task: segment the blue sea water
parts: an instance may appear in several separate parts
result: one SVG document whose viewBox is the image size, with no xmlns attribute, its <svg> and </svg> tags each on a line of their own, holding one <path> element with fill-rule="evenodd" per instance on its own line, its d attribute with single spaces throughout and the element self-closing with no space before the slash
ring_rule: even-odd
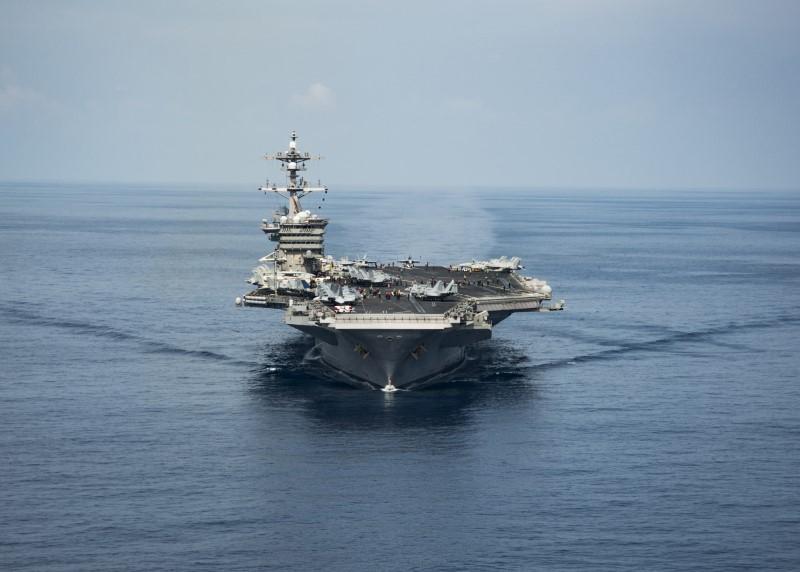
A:
<svg viewBox="0 0 800 572">
<path fill-rule="evenodd" d="M 309 342 L 282 323 L 280 312 L 234 307 L 256 260 L 270 248 L 257 226 L 274 204 L 250 189 L 105 185 L 3 184 L 0 195 L 0 570 L 189 570 L 799 570 L 800 549 L 800 193 L 551 191 L 480 189 L 442 191 L 332 190 L 321 211 L 330 217 L 328 253 L 390 260 L 410 255 L 443 264 L 504 254 L 522 256 L 528 273 L 547 279 L 568 305 L 565 313 L 515 315 L 503 322 L 450 382 L 424 390 L 389 395 L 336 383 L 303 361 Z"/>
</svg>

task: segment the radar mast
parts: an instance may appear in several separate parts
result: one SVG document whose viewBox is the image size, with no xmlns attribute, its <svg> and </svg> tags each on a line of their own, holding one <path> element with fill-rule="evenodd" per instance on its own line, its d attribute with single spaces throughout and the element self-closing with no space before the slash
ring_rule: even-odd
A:
<svg viewBox="0 0 800 572">
<path fill-rule="evenodd" d="M 292 131 L 288 150 L 284 152 L 279 152 L 273 155 L 265 155 L 264 159 L 280 161 L 281 169 L 287 173 L 287 186 L 281 187 L 268 183 L 258 189 L 264 192 L 273 192 L 289 200 L 289 210 L 288 215 L 292 217 L 302 211 L 300 199 L 309 193 L 321 191 L 327 193 L 327 187 L 318 183 L 318 186 L 311 186 L 299 173 L 306 170 L 306 162 L 312 160 L 320 160 L 319 156 L 312 157 L 308 152 L 302 153 L 297 150 L 297 132 Z"/>
</svg>

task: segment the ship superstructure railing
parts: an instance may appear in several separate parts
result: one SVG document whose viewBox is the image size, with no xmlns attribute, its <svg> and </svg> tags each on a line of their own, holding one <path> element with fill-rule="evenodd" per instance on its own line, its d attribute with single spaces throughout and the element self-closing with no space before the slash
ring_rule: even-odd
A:
<svg viewBox="0 0 800 572">
<path fill-rule="evenodd" d="M 312 226 L 310 225 L 289 227 L 284 224 L 279 228 L 281 234 L 285 235 L 290 234 L 304 234 L 321 235 L 325 232 L 324 225 L 320 225 Z"/>
<path fill-rule="evenodd" d="M 345 314 L 336 314 L 337 321 L 348 322 L 385 322 L 390 321 L 394 322 L 433 323 L 450 322 L 449 318 L 443 314 L 432 315 L 428 314 L 380 313 L 361 314 L 355 313 L 349 313 Z"/>
<path fill-rule="evenodd" d="M 309 224 L 309 222 L 299 223 L 280 223 L 273 221 L 262 220 L 261 226 L 262 230 L 273 232 L 279 231 L 283 234 L 301 233 L 322 234 L 329 220 L 320 218 L 320 222 L 313 222 Z"/>
</svg>

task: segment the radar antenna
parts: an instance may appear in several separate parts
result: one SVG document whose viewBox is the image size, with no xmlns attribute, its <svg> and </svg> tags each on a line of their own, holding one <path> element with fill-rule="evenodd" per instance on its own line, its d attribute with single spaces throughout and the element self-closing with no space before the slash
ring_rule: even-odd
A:
<svg viewBox="0 0 800 572">
<path fill-rule="evenodd" d="M 302 153 L 297 150 L 297 132 L 292 131 L 288 150 L 284 152 L 279 152 L 273 155 L 265 155 L 264 158 L 268 160 L 275 160 L 281 162 L 281 169 L 287 173 L 287 186 L 281 187 L 268 183 L 258 189 L 264 192 L 272 192 L 289 199 L 289 216 L 293 216 L 302 210 L 299 200 L 307 194 L 314 192 L 322 192 L 327 193 L 327 187 L 323 185 L 315 186 L 308 185 L 304 178 L 297 174 L 306 170 L 306 162 L 312 160 L 320 160 L 321 156 L 311 156 L 308 152 Z"/>
</svg>

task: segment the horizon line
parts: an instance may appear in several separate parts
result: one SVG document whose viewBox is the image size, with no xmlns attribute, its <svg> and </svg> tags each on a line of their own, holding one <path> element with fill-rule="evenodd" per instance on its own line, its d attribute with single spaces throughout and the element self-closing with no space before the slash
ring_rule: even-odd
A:
<svg viewBox="0 0 800 572">
<path fill-rule="evenodd" d="M 646 186 L 641 187 L 600 185 L 591 187 L 576 185 L 547 185 L 501 184 L 497 185 L 487 184 L 431 184 L 427 185 L 415 184 L 410 185 L 390 183 L 369 184 L 365 183 L 342 183 L 331 189 L 334 193 L 336 189 L 358 191 L 374 189 L 419 191 L 437 189 L 449 191 L 466 190 L 484 191 L 490 190 L 570 192 L 722 192 L 738 193 L 745 192 L 800 192 L 800 187 L 767 187 L 763 188 L 741 187 L 698 186 L 694 187 Z M 259 183 L 247 183 L 215 181 L 131 181 L 85 180 L 74 179 L 68 180 L 40 179 L 0 179 L 0 186 L 22 185 L 27 186 L 61 185 L 66 186 L 87 186 L 92 187 L 109 185 L 139 187 L 171 187 L 175 188 L 200 187 L 207 190 L 213 187 L 224 187 L 228 191 L 252 185 L 253 190 L 258 190 Z"/>
</svg>

